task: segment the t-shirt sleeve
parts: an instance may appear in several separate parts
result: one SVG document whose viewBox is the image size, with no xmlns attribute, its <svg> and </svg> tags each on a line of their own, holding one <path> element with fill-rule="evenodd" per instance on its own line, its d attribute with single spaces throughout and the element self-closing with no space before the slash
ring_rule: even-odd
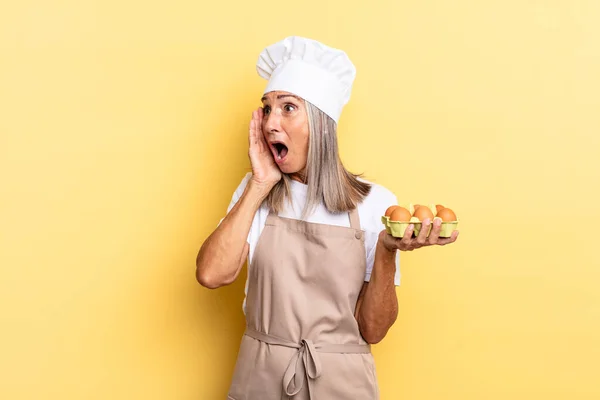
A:
<svg viewBox="0 0 600 400">
<path fill-rule="evenodd" d="M 370 217 L 372 220 L 368 222 L 368 227 L 373 230 L 370 232 L 366 232 L 367 235 L 365 244 L 366 246 L 366 268 L 365 281 L 369 283 L 374 264 L 379 232 L 384 229 L 383 224 L 381 224 L 381 216 L 384 215 L 387 208 L 392 205 L 398 204 L 396 196 L 390 191 L 382 187 L 377 187 L 378 192 L 376 197 L 370 205 Z M 396 251 L 396 268 L 394 280 L 395 285 L 399 286 L 401 281 L 400 262 L 400 251 Z"/>
</svg>

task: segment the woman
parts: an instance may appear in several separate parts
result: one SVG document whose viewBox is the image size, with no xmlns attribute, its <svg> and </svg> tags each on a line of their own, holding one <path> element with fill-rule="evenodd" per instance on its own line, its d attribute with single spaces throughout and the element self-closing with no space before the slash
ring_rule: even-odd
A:
<svg viewBox="0 0 600 400">
<path fill-rule="evenodd" d="M 200 249 L 197 260 L 197 279 L 204 287 L 215 288 L 233 283 L 247 259 L 249 264 L 244 305 L 247 328 L 242 340 L 228 400 L 340 400 L 344 399 L 371 400 L 379 398 L 375 369 L 369 345 L 381 341 L 398 316 L 395 286 L 399 284 L 398 252 L 430 245 L 445 245 L 456 240 L 457 232 L 449 239 L 440 239 L 437 219 L 428 238 L 424 236 L 431 221 L 426 221 L 419 237 L 412 238 L 413 226 L 409 227 L 403 239 L 396 239 L 382 230 L 380 219 L 388 206 L 396 203 L 396 197 L 388 190 L 351 174 L 343 167 L 338 154 L 336 130 L 342 107 L 348 102 L 356 70 L 344 52 L 302 37 L 289 37 L 265 49 L 258 59 L 257 70 L 268 82 L 262 101 L 263 106 L 253 113 L 249 133 L 249 156 L 253 171 L 244 178 L 234 195 L 226 216 Z"/>
</svg>

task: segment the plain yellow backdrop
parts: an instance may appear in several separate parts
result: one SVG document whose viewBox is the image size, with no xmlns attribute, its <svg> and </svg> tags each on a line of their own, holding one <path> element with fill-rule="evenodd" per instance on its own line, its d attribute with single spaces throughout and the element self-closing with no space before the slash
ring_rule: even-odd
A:
<svg viewBox="0 0 600 400">
<path fill-rule="evenodd" d="M 13 400 L 225 399 L 244 323 L 242 312 L 243 278 L 230 287 L 209 292 L 194 281 L 194 260 L 199 247 L 223 216 L 234 189 L 248 170 L 247 127 L 265 84 L 255 73 L 255 61 L 262 48 L 289 35 L 307 36 L 346 50 L 358 69 L 352 99 L 342 115 L 339 138 L 343 160 L 350 169 L 392 190 L 401 202 L 440 203 L 453 207 L 461 220 L 461 237 L 455 245 L 421 250 L 402 255 L 402 285 L 398 288 L 400 317 L 384 341 L 374 347 L 383 400 L 600 399 L 600 255 L 598 248 L 600 217 L 600 2 L 593 0 L 315 1 L 279 2 L 37 0 L 2 3 L 0 10 L 0 399 Z"/>
</svg>

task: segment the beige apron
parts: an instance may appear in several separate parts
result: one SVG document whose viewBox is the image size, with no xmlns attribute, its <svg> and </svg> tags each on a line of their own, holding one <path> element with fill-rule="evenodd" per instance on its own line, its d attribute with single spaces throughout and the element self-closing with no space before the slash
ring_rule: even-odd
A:
<svg viewBox="0 0 600 400">
<path fill-rule="evenodd" d="M 270 213 L 256 248 L 249 273 L 246 313 L 247 329 L 242 339 L 228 400 L 378 400 L 379 396 L 374 363 L 370 348 L 360 334 L 354 313 L 358 296 L 364 280 L 366 266 L 364 241 L 357 210 L 350 211 L 350 228 L 346 227 L 313 223 L 280 217 Z"/>
</svg>

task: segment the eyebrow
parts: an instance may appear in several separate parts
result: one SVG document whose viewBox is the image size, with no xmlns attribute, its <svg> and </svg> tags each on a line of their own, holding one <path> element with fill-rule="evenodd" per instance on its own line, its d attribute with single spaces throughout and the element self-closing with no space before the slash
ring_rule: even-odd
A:
<svg viewBox="0 0 600 400">
<path fill-rule="evenodd" d="M 291 94 L 281 94 L 283 95 L 278 95 L 276 98 L 277 100 L 282 99 L 287 97 L 291 97 L 294 98 L 299 101 L 303 101 L 303 99 L 295 95 Z M 265 102 L 267 99 L 266 95 L 261 98 L 261 102 Z"/>
</svg>

